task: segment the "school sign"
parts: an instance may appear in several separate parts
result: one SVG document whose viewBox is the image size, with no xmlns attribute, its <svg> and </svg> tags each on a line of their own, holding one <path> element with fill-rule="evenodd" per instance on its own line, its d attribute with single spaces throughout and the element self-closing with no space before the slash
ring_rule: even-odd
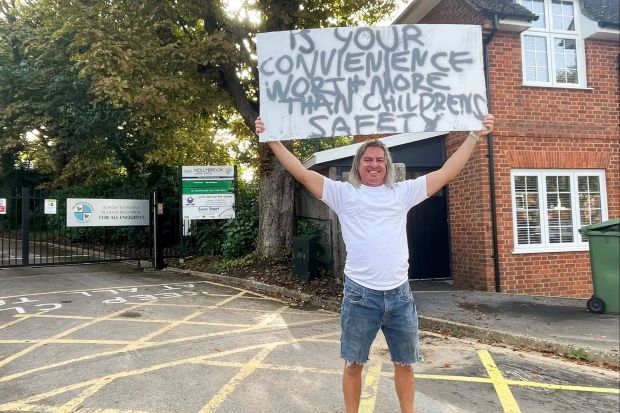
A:
<svg viewBox="0 0 620 413">
<path fill-rule="evenodd" d="M 235 218 L 235 187 L 236 167 L 229 166 L 182 166 L 181 171 L 182 193 L 182 219 L 187 220 L 218 219 L 226 219 Z"/>
<path fill-rule="evenodd" d="M 129 199 L 103 199 L 81 198 L 67 198 L 66 223 L 66 227 L 137 226 L 146 226 L 150 224 L 149 205 L 149 200 Z"/>
</svg>

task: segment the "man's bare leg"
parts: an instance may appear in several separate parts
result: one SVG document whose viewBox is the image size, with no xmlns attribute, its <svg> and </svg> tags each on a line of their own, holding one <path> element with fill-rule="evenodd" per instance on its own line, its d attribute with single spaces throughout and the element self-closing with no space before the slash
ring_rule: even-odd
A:
<svg viewBox="0 0 620 413">
<path fill-rule="evenodd" d="M 394 376 L 396 392 L 399 400 L 401 412 L 404 413 L 414 413 L 415 378 L 413 368 L 411 365 L 404 365 L 394 363 L 395 371 L 395 376 Z"/>
<path fill-rule="evenodd" d="M 358 413 L 361 393 L 361 382 L 363 366 L 364 365 L 355 363 L 349 364 L 345 363 L 344 371 L 343 372 L 342 385 L 344 397 L 345 407 L 347 413 Z"/>
</svg>

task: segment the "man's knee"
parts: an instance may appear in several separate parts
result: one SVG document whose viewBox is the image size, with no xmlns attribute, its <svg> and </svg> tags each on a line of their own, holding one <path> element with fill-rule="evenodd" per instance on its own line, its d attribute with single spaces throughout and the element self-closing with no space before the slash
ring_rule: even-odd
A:
<svg viewBox="0 0 620 413">
<path fill-rule="evenodd" d="M 407 364 L 393 362 L 394 366 L 396 371 L 397 370 L 401 372 L 408 373 L 410 372 L 413 373 L 413 365 L 411 364 Z"/>
<path fill-rule="evenodd" d="M 363 364 L 352 362 L 354 363 L 346 362 L 345 361 L 344 373 L 351 376 L 355 376 L 360 375 L 363 369 Z"/>
</svg>

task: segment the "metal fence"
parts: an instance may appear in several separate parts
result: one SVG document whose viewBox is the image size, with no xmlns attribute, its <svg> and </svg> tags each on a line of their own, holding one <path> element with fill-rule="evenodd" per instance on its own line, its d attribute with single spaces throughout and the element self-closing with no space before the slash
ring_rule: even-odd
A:
<svg viewBox="0 0 620 413">
<path fill-rule="evenodd" d="M 152 226 L 110 227 L 66 227 L 66 198 L 149 199 L 149 194 L 145 192 L 120 191 L 92 194 L 70 194 L 64 191 L 55 191 L 33 190 L 29 188 L 0 188 L 0 199 L 6 200 L 6 205 L 0 216 L 0 267 L 9 267 L 35 265 L 47 265 L 144 259 L 149 260 L 152 254 Z M 46 201 L 55 200 L 56 213 L 46 213 Z M 170 232 L 161 238 L 172 239 L 174 230 L 170 228 Z"/>
</svg>

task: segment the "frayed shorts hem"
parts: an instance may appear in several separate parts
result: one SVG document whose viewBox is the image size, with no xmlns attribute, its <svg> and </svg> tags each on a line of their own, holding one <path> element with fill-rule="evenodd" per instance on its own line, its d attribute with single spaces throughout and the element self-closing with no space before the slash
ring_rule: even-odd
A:
<svg viewBox="0 0 620 413">
<path fill-rule="evenodd" d="M 349 360 L 342 358 L 344 360 L 345 364 L 345 368 L 354 365 L 360 365 L 365 366 L 368 362 L 368 360 L 362 361 L 353 360 Z M 401 362 L 393 360 L 390 361 L 395 365 L 405 366 L 412 367 L 417 363 L 421 362 L 422 358 L 420 356 L 420 359 L 416 361 L 412 362 Z"/>
<path fill-rule="evenodd" d="M 368 360 L 363 361 L 351 360 L 347 360 L 343 358 L 343 359 L 345 363 L 345 368 L 348 367 L 355 365 L 359 365 L 363 366 L 367 364 Z"/>
</svg>

